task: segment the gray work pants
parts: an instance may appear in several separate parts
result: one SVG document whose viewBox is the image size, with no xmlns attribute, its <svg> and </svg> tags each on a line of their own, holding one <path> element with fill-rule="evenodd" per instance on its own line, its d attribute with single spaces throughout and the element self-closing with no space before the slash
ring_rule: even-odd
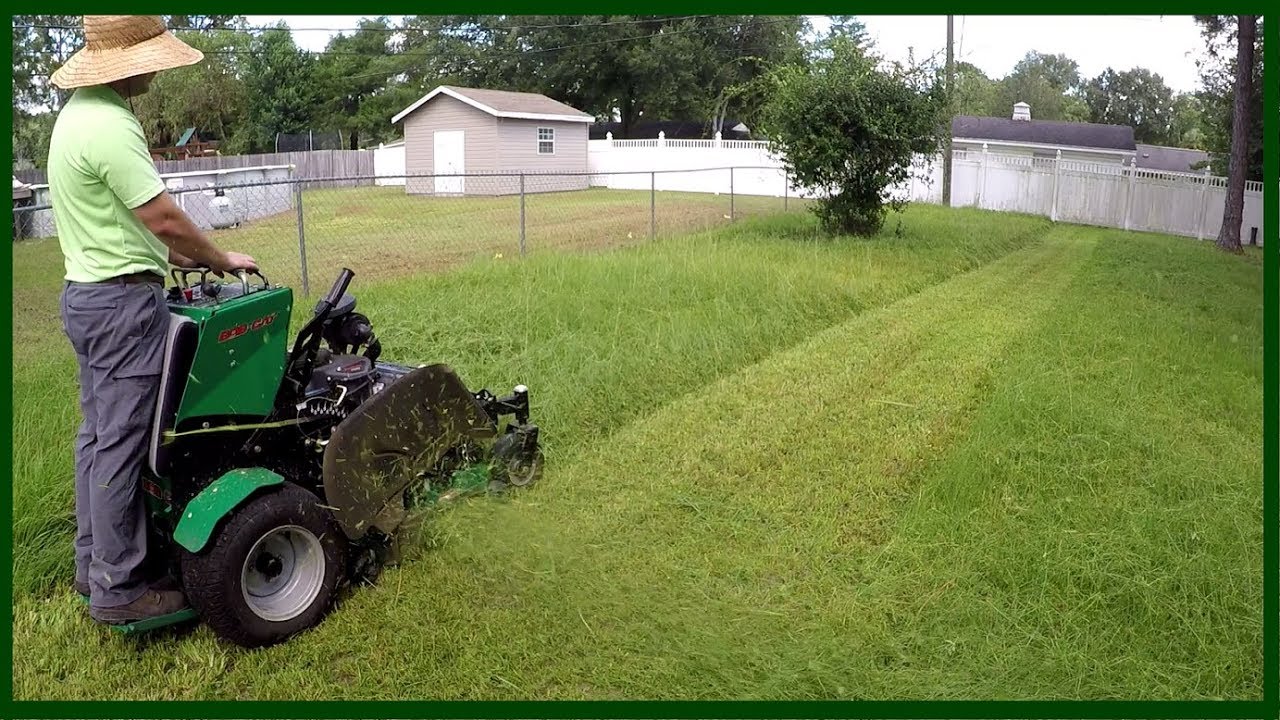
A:
<svg viewBox="0 0 1280 720">
<path fill-rule="evenodd" d="M 62 296 L 61 311 L 63 326 L 79 361 L 80 404 L 83 418 L 75 444 L 76 580 L 89 583 L 92 606 L 113 607 L 131 603 L 147 591 L 149 578 L 144 576 L 147 542 L 147 520 L 140 482 L 158 390 L 169 317 L 161 283 L 128 283 L 116 280 L 99 283 L 66 283 Z"/>
</svg>

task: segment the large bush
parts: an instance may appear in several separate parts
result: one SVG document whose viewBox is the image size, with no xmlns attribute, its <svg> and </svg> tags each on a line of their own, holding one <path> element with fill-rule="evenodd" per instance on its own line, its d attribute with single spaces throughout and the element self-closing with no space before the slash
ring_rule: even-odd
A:
<svg viewBox="0 0 1280 720">
<path fill-rule="evenodd" d="M 900 207 L 906 201 L 889 197 L 887 188 L 908 179 L 913 153 L 933 154 L 939 148 L 944 119 L 943 89 L 925 71 L 896 65 L 886 69 L 852 42 L 835 42 L 832 53 L 805 66 L 789 65 L 776 69 L 766 80 L 768 92 L 758 119 L 759 126 L 798 184 L 821 191 L 825 195 L 814 207 L 824 229 L 837 234 L 873 235 L 882 227 L 888 207 Z"/>
</svg>

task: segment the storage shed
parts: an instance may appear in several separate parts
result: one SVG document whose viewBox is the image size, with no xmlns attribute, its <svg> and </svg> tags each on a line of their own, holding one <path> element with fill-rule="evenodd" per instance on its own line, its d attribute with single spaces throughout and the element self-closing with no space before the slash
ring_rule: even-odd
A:
<svg viewBox="0 0 1280 720">
<path fill-rule="evenodd" d="M 595 117 L 540 94 L 445 86 L 438 87 L 393 117 L 392 124 L 404 122 L 406 189 L 407 194 L 466 195 L 501 195 L 521 192 L 520 174 L 525 174 L 524 192 L 583 190 L 588 187 L 588 130 Z M 573 176 L 554 176 L 558 173 L 577 173 Z"/>
</svg>

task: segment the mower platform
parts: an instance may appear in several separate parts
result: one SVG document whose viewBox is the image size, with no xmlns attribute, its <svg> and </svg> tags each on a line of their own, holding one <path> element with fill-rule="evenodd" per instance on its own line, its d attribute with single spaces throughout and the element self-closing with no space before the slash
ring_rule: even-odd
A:
<svg viewBox="0 0 1280 720">
<path fill-rule="evenodd" d="M 109 625 L 110 629 L 121 634 L 128 635 L 140 634 L 166 627 L 197 619 L 199 614 L 193 609 L 188 607 L 173 613 L 137 621 L 131 623 L 115 625 Z M 81 595 L 80 600 L 87 605 L 90 601 L 89 597 Z"/>
</svg>

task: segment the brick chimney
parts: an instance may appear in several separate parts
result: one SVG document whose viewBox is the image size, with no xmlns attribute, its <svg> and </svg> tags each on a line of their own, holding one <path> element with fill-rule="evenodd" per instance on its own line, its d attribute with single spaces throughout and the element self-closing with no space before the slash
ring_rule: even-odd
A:
<svg viewBox="0 0 1280 720">
<path fill-rule="evenodd" d="M 1016 121 L 1031 121 L 1031 108 L 1026 102 L 1018 102 L 1013 107 L 1013 112 L 1012 119 Z"/>
</svg>

